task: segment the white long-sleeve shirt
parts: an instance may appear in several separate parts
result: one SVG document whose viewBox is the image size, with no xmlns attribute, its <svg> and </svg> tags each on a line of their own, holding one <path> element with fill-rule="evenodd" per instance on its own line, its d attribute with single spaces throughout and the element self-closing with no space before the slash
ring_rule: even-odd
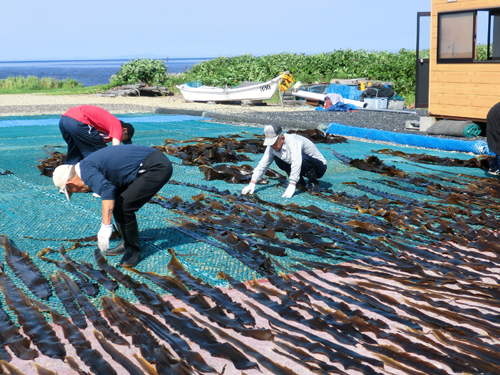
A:
<svg viewBox="0 0 500 375">
<path fill-rule="evenodd" d="M 312 141 L 302 136 L 294 134 L 288 134 L 284 134 L 285 139 L 282 147 L 280 151 L 274 151 L 271 146 L 267 146 L 266 150 L 262 158 L 252 175 L 252 181 L 258 182 L 263 175 L 265 173 L 276 157 L 291 165 L 291 172 L 289 178 L 290 183 L 297 184 L 298 180 L 299 182 L 302 163 L 302 154 L 308 155 L 311 157 L 319 160 L 326 165 L 326 160 L 316 147 Z"/>
</svg>

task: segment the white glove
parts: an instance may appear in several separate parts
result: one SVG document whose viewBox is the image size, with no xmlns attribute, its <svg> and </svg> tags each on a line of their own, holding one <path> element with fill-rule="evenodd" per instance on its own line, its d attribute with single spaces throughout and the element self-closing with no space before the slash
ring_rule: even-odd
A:
<svg viewBox="0 0 500 375">
<path fill-rule="evenodd" d="M 101 227 L 97 235 L 98 242 L 98 246 L 101 251 L 105 251 L 108 250 L 109 246 L 109 240 L 112 233 L 113 228 L 111 224 L 108 225 L 101 223 Z"/>
<path fill-rule="evenodd" d="M 242 194 L 244 195 L 249 194 L 247 193 L 253 194 L 256 184 L 252 182 L 242 190 Z"/>
<path fill-rule="evenodd" d="M 293 184 L 289 184 L 285 192 L 282 196 L 284 198 L 291 198 L 293 195 L 295 191 L 296 187 L 297 186 Z"/>
</svg>

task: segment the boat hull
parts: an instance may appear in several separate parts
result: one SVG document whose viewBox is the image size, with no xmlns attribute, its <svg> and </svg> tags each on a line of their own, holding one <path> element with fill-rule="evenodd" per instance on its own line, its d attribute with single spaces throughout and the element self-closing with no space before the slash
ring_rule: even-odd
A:
<svg viewBox="0 0 500 375">
<path fill-rule="evenodd" d="M 271 98 L 277 89 L 280 83 L 281 77 L 277 77 L 272 80 L 265 82 L 239 88 L 225 88 L 205 86 L 197 87 L 197 88 L 184 85 L 178 85 L 177 87 L 181 92 L 185 100 L 190 101 L 209 102 L 207 101 L 219 102 L 240 101 L 245 100 L 258 101 L 267 100 Z"/>
</svg>

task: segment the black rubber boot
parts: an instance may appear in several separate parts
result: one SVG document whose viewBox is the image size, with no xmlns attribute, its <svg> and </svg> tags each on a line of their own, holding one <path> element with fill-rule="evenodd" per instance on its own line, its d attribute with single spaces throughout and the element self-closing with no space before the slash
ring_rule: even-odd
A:
<svg viewBox="0 0 500 375">
<path fill-rule="evenodd" d="M 116 222 L 116 225 L 122 237 L 122 238 L 118 245 L 115 247 L 102 252 L 104 255 L 109 256 L 116 256 L 124 253 L 125 249 L 124 235 L 124 231 L 123 226 Z"/>
<path fill-rule="evenodd" d="M 306 178 L 308 178 L 309 183 L 308 187 L 309 189 L 309 193 L 313 195 L 320 194 L 321 192 L 320 186 L 314 169 L 311 169 L 304 174 Z"/>
<path fill-rule="evenodd" d="M 139 238 L 138 225 L 136 219 L 135 221 L 125 224 L 123 235 L 124 239 L 124 243 L 125 249 L 124 254 L 120 262 L 120 266 L 125 267 L 135 267 L 141 260 L 141 250 L 139 242 Z"/>
</svg>

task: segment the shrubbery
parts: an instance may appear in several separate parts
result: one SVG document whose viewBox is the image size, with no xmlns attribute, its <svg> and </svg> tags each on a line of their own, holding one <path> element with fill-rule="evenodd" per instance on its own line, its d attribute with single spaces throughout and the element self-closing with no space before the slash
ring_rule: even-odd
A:
<svg viewBox="0 0 500 375">
<path fill-rule="evenodd" d="M 144 59 L 134 59 L 123 65 L 116 75 L 111 78 L 110 83 L 115 86 L 120 86 L 128 84 L 134 84 L 141 82 L 151 85 L 157 85 L 162 84 L 165 80 L 167 69 L 166 65 L 162 60 Z"/>
</svg>

